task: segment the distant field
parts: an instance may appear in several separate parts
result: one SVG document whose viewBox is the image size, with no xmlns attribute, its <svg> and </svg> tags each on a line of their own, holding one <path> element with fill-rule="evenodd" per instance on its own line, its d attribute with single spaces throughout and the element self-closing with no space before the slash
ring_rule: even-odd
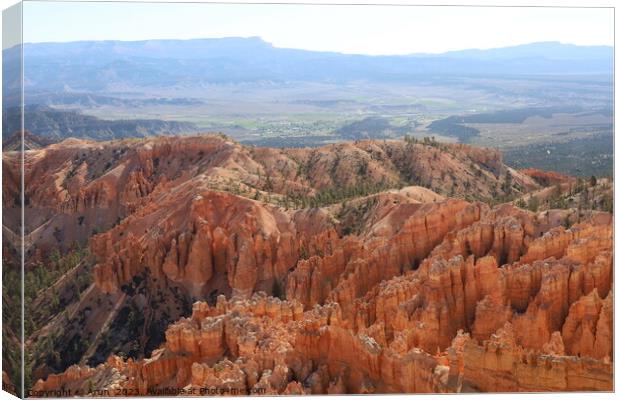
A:
<svg viewBox="0 0 620 400">
<path fill-rule="evenodd" d="M 598 176 L 613 176 L 613 136 L 600 134 L 589 137 L 572 139 L 568 141 L 542 144 L 532 144 L 504 150 L 505 163 L 513 167 L 518 168 L 536 167 L 543 170 L 563 172 L 575 176 L 589 177 L 593 175 Z"/>
<path fill-rule="evenodd" d="M 176 108 L 155 106 L 123 110 L 107 107 L 88 110 L 88 114 L 111 118 L 130 118 L 138 115 L 167 120 L 179 120 L 192 122 L 205 132 L 222 132 L 245 144 L 273 147 L 316 147 L 344 140 L 379 139 L 396 139 L 408 135 L 418 138 L 434 136 L 438 141 L 451 142 L 460 141 L 479 146 L 498 148 L 505 152 L 507 164 L 520 168 L 533 167 L 581 176 L 604 176 L 610 174 L 613 164 L 613 152 L 612 148 L 613 122 L 611 113 L 604 110 L 589 111 L 573 108 L 558 109 L 554 108 L 528 108 L 445 117 L 435 112 L 421 112 L 414 107 L 394 106 L 381 113 L 364 112 L 354 113 L 349 110 L 337 112 L 343 102 L 304 102 L 282 113 L 250 113 L 218 114 L 204 105 L 190 105 Z M 298 107 L 308 107 L 304 112 L 299 112 Z"/>
<path fill-rule="evenodd" d="M 121 89 L 79 93 L 54 93 L 30 91 L 28 99 L 56 108 L 76 110 L 106 120 L 147 119 L 193 123 L 199 132 L 221 132 L 245 144 L 279 147 L 314 147 L 345 140 L 378 139 L 397 139 L 407 135 L 417 138 L 434 136 L 438 141 L 470 143 L 474 145 L 498 148 L 510 153 L 511 159 L 523 166 L 545 166 L 545 158 L 535 159 L 527 153 L 541 145 L 568 143 L 585 155 L 598 148 L 599 139 L 585 140 L 596 137 L 611 137 L 613 129 L 611 111 L 612 88 L 609 76 L 530 76 L 505 74 L 501 76 L 446 76 L 424 75 L 408 81 L 338 80 L 306 81 L 244 81 L 212 83 L 191 83 L 180 81 L 172 85 L 126 86 Z M 607 169 L 605 155 L 592 154 L 588 161 L 571 158 L 572 152 L 567 150 L 564 159 L 560 148 L 557 158 L 560 172 L 576 171 L 575 167 L 603 174 Z M 595 166 L 583 164 L 600 157 Z"/>
<path fill-rule="evenodd" d="M 607 176 L 612 174 L 613 166 L 613 120 L 611 110 L 607 108 L 592 110 L 574 107 L 564 107 L 524 108 L 485 113 L 452 116 L 434 121 L 423 128 L 427 135 L 440 133 L 464 142 L 479 146 L 498 148 L 503 151 L 506 157 L 506 163 L 517 168 L 533 167 L 553 171 L 557 171 L 577 176 Z"/>
<path fill-rule="evenodd" d="M 469 142 L 473 144 L 495 147 L 503 149 L 537 143 L 556 142 L 564 142 L 580 138 L 586 138 L 605 133 L 611 135 L 613 128 L 613 122 L 611 116 L 606 116 L 600 113 L 577 113 L 573 114 L 559 113 L 549 117 L 534 116 L 528 118 L 521 123 L 504 123 L 474 124 L 468 125 L 479 130 L 479 134 Z"/>
<path fill-rule="evenodd" d="M 590 110 L 585 111 L 582 107 L 570 106 L 564 107 L 535 107 L 511 109 L 487 113 L 456 115 L 433 121 L 427 126 L 427 131 L 457 138 L 462 142 L 498 147 L 507 147 L 524 145 L 523 141 L 548 141 L 554 136 L 571 136 L 598 132 L 611 129 L 612 119 L 611 110 L 606 109 Z"/>
</svg>

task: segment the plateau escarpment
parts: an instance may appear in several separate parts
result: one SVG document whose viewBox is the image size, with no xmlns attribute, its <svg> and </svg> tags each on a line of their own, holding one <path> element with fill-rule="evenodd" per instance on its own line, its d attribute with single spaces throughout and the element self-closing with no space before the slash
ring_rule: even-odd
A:
<svg viewBox="0 0 620 400">
<path fill-rule="evenodd" d="M 94 280 L 79 296 L 67 300 L 68 314 L 37 319 L 28 344 L 33 349 L 33 389 L 71 388 L 86 393 L 93 388 L 151 394 L 168 387 L 261 392 L 278 394 L 569 390 L 612 390 L 612 218 L 609 213 L 590 210 L 553 209 L 534 212 L 508 204 L 494 205 L 556 184 L 532 172 L 524 173 L 506 167 L 497 151 L 425 141 L 361 141 L 311 149 L 279 149 L 244 147 L 218 135 L 180 138 L 165 137 L 107 142 L 70 140 L 26 153 L 28 206 L 34 215 L 28 223 L 27 247 L 33 264 L 44 262 L 53 248 L 74 241 L 90 250 L 80 265 Z M 78 354 L 68 361 L 54 354 Z"/>
</svg>

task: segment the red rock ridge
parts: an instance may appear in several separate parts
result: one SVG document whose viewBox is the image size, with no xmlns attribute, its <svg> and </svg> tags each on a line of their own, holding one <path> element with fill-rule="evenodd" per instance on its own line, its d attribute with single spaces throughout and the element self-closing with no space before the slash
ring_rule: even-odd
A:
<svg viewBox="0 0 620 400">
<path fill-rule="evenodd" d="M 405 181 L 442 189 L 442 194 L 491 196 L 509 172 L 524 192 L 541 186 L 533 178 L 504 166 L 499 152 L 470 147 L 370 141 L 338 144 L 316 149 L 272 149 L 244 147 L 219 136 L 183 138 L 164 138 L 106 143 L 72 142 L 57 144 L 28 154 L 34 185 L 29 193 L 36 221 L 48 220 L 29 241 L 35 247 L 54 242 L 49 232 L 66 224 L 66 239 L 77 237 L 101 223 L 104 231 L 91 237 L 90 247 L 97 264 L 93 270 L 96 288 L 107 294 L 125 290 L 142 273 L 158 283 L 140 290 L 162 291 L 161 302 L 168 286 L 181 289 L 173 300 L 185 308 L 194 302 L 192 315 L 169 326 L 161 346 L 145 359 L 133 360 L 113 356 L 97 367 L 75 366 L 36 383 L 36 390 L 73 389 L 86 394 L 91 386 L 101 390 L 123 389 L 128 394 L 152 394 L 165 388 L 275 394 L 456 392 L 471 391 L 611 390 L 613 363 L 613 223 L 611 214 L 593 211 L 571 219 L 571 209 L 533 213 L 508 204 L 492 207 L 480 202 L 449 198 L 415 186 L 339 198 L 337 190 L 367 184 L 398 187 Z M 289 199 L 326 193 L 323 207 L 289 206 Z"/>
<path fill-rule="evenodd" d="M 533 214 L 507 205 L 492 210 L 463 202 L 446 201 L 417 208 L 390 241 L 386 250 L 370 246 L 376 239 L 370 232 L 340 240 L 333 235 L 331 249 L 316 242 L 308 247 L 329 252 L 299 261 L 286 287 L 287 302 L 258 293 L 248 298 L 246 292 L 227 301 L 222 295 L 214 307 L 198 301 L 190 318 L 182 320 L 168 328 L 165 344 L 148 359 L 138 361 L 113 359 L 89 371 L 89 378 L 71 378 L 65 374 L 37 383 L 37 388 L 56 388 L 60 382 L 82 388 L 92 378 L 105 387 L 123 387 L 145 394 L 166 386 L 189 389 L 206 387 L 247 392 L 260 389 L 273 394 L 302 393 L 372 393 L 480 391 L 535 391 L 612 390 L 612 295 L 611 218 L 602 213 L 568 229 L 550 225 Z M 406 242 L 424 227 L 426 240 L 439 233 L 438 244 L 422 241 Z M 395 266 L 376 275 L 372 272 L 383 265 Z M 416 268 L 401 272 L 397 266 L 409 263 Z M 373 258 L 387 260 L 382 264 L 364 264 Z M 364 282 L 365 287 L 358 286 L 347 283 L 354 280 Z M 305 283 L 298 279 L 304 276 L 312 277 Z M 418 255 L 421 259 L 417 268 L 414 261 Z M 401 258 L 390 258 L 396 252 Z"/>
</svg>

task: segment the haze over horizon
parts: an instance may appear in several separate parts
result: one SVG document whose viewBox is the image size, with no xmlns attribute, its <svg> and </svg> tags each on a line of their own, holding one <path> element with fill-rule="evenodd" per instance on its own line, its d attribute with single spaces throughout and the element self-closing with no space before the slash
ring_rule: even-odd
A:
<svg viewBox="0 0 620 400">
<path fill-rule="evenodd" d="M 259 37 L 276 47 L 350 54 L 381 55 L 438 54 L 451 51 L 500 48 L 539 42 L 555 42 L 578 45 L 613 45 L 613 10 L 585 8 L 502 8 L 482 7 L 384 6 L 292 5 L 180 3 L 64 3 L 26 2 L 24 6 L 24 43 L 102 40 L 136 41 L 145 40 L 178 40 L 232 37 Z"/>
<path fill-rule="evenodd" d="M 76 43 L 87 42 L 110 42 L 131 43 L 179 41 L 183 42 L 233 39 L 252 40 L 258 40 L 276 49 L 289 50 L 299 50 L 313 52 L 336 53 L 334 54 L 351 55 L 386 56 L 438 56 L 455 53 L 468 52 L 480 52 L 497 50 L 518 48 L 530 46 L 540 46 L 551 45 L 602 48 L 608 47 L 613 49 L 613 45 L 584 45 L 555 41 L 541 41 L 522 43 L 504 46 L 484 48 L 471 47 L 455 50 L 450 50 L 443 52 L 413 52 L 415 53 L 385 55 L 381 54 L 376 55 L 359 53 L 347 53 L 335 50 L 331 51 L 327 51 L 303 49 L 298 47 L 286 47 L 278 46 L 260 36 L 228 36 L 224 37 L 207 37 L 185 38 L 184 39 L 176 38 L 145 39 L 137 40 L 124 40 L 116 39 L 94 40 L 57 41 L 35 42 L 25 42 L 24 45 L 47 45 Z"/>
</svg>

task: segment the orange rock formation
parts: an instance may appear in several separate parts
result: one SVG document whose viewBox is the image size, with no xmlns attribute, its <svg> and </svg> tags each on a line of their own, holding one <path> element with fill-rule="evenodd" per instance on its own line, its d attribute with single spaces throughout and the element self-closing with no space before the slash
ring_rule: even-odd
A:
<svg viewBox="0 0 620 400">
<path fill-rule="evenodd" d="M 613 365 L 612 328 L 613 295 L 612 216 L 592 211 L 567 229 L 562 212 L 532 213 L 508 204 L 492 207 L 480 202 L 449 198 L 418 186 L 363 195 L 321 207 L 292 207 L 263 198 L 265 192 L 288 200 L 289 190 L 314 195 L 327 188 L 360 184 L 360 176 L 350 173 L 366 162 L 366 178 L 374 182 L 399 181 L 405 171 L 416 171 L 416 178 L 441 187 L 442 173 L 430 167 L 437 161 L 462 182 L 477 174 L 468 188 L 487 195 L 507 171 L 498 153 L 457 145 L 446 151 L 419 144 L 360 142 L 315 149 L 278 150 L 242 147 L 218 137 L 176 139 L 160 138 L 134 143 L 55 145 L 30 157 L 35 168 L 61 168 L 66 175 L 45 174 L 44 190 L 32 190 L 32 200 L 40 207 L 56 207 L 73 215 L 100 207 L 109 228 L 91 238 L 90 246 L 98 264 L 94 267 L 95 286 L 104 293 L 116 293 L 140 273 L 183 287 L 195 300 L 192 315 L 167 327 L 164 343 L 147 358 L 135 360 L 112 356 L 98 367 L 76 366 L 37 382 L 34 390 L 72 389 L 74 393 L 162 394 L 168 387 L 185 391 L 174 394 L 245 393 L 289 394 L 496 391 L 611 390 Z M 119 158 L 102 172 L 90 162 L 68 162 L 83 153 L 99 151 Z M 540 188 L 530 176 L 510 171 L 522 188 Z M 215 292 L 218 302 L 208 303 Z"/>
</svg>

